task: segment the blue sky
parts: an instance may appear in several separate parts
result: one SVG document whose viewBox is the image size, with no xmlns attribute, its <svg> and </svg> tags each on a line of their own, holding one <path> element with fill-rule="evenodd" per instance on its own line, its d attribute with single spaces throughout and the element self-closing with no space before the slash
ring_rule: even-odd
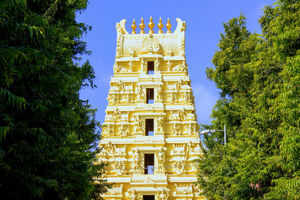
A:
<svg viewBox="0 0 300 200">
<path fill-rule="evenodd" d="M 176 27 L 175 20 L 178 17 L 186 21 L 187 25 L 186 38 L 186 57 L 195 98 L 198 122 L 202 124 L 209 124 L 211 120 L 210 115 L 216 101 L 219 97 L 219 93 L 213 82 L 206 78 L 205 68 L 213 66 L 211 61 L 215 52 L 218 48 L 218 44 L 220 37 L 220 33 L 223 32 L 223 24 L 232 18 L 243 14 L 247 19 L 247 27 L 252 32 L 260 33 L 260 27 L 258 20 L 263 13 L 264 6 L 273 4 L 274 0 L 170 0 L 151 0 L 147 1 L 135 0 L 90 0 L 87 10 L 77 16 L 78 21 L 92 26 L 92 30 L 83 38 L 87 43 L 87 49 L 93 51 L 91 55 L 83 57 L 83 60 L 88 59 L 93 66 L 96 74 L 95 82 L 98 88 L 93 89 L 83 89 L 80 93 L 82 99 L 88 99 L 93 108 L 97 108 L 96 119 L 103 123 L 107 103 L 106 98 L 108 94 L 110 77 L 113 75 L 113 67 L 115 55 L 116 37 L 115 24 L 122 19 L 127 19 L 127 30 L 130 31 L 130 26 L 133 18 L 135 18 L 138 25 L 143 16 L 147 25 L 151 15 L 156 25 L 161 15 L 164 24 L 168 16 L 171 20 L 173 30 Z"/>
</svg>

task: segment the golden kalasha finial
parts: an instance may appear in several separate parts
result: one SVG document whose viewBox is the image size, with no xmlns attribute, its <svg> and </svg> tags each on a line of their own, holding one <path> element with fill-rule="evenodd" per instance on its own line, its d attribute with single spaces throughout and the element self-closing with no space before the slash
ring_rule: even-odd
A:
<svg viewBox="0 0 300 200">
<path fill-rule="evenodd" d="M 161 17 L 160 17 L 158 25 L 159 31 L 157 32 L 161 34 L 162 33 L 163 33 L 162 27 L 163 29 L 164 25 L 162 24 L 162 20 Z"/>
<path fill-rule="evenodd" d="M 143 34 L 146 32 L 144 30 L 145 26 L 143 16 L 141 19 L 141 23 L 139 24 L 140 30 L 141 28 L 140 33 Z"/>
<path fill-rule="evenodd" d="M 136 24 L 135 19 L 133 19 L 131 27 L 132 29 L 132 34 L 136 34 L 136 26 L 137 28 Z"/>
<path fill-rule="evenodd" d="M 167 33 L 171 33 L 171 26 L 170 19 L 168 17 L 166 26 L 167 28 Z"/>
<path fill-rule="evenodd" d="M 152 16 L 150 16 L 150 21 L 148 25 L 149 29 L 149 33 L 152 34 L 154 33 L 153 29 L 155 25 L 154 25 Z"/>
</svg>

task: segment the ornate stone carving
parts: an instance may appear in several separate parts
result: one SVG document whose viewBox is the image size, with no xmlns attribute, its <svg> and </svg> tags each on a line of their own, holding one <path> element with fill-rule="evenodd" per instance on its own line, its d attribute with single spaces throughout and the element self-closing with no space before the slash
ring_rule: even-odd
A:
<svg viewBox="0 0 300 200">
<path fill-rule="evenodd" d="M 192 185 L 190 184 L 179 184 L 175 183 L 176 190 L 175 195 L 185 194 L 185 195 L 187 194 L 192 195 L 193 191 Z"/>
<path fill-rule="evenodd" d="M 137 196 L 137 200 L 143 200 L 143 195 L 140 193 L 138 193 Z"/>
<path fill-rule="evenodd" d="M 162 89 L 163 88 L 159 87 L 157 89 L 157 95 L 156 96 L 157 102 L 162 102 L 163 100 L 163 96 Z"/>
<path fill-rule="evenodd" d="M 174 123 L 173 126 L 173 132 L 175 136 L 182 136 L 183 134 L 182 128 L 181 130 L 182 125 L 177 123 Z"/>
<path fill-rule="evenodd" d="M 195 114 L 191 113 L 187 113 L 187 120 L 194 121 L 195 119 Z"/>
<path fill-rule="evenodd" d="M 120 66 L 116 63 L 113 68 L 114 72 L 116 73 L 120 72 Z"/>
<path fill-rule="evenodd" d="M 144 72 L 145 72 L 144 68 L 145 70 L 145 60 L 143 58 L 141 61 L 141 70 L 139 71 Z"/>
<path fill-rule="evenodd" d="M 116 123 L 117 121 L 118 123 L 121 119 L 121 113 L 118 108 L 115 108 L 114 113 Z"/>
<path fill-rule="evenodd" d="M 127 192 L 127 195 L 130 200 L 136 200 L 137 199 L 137 195 L 135 190 L 131 190 Z"/>
<path fill-rule="evenodd" d="M 198 185 L 194 184 L 193 183 L 192 188 L 194 196 L 200 196 L 201 191 Z"/>
<path fill-rule="evenodd" d="M 159 68 L 160 62 L 158 58 L 157 59 L 156 57 L 154 64 L 154 69 L 156 72 L 161 70 Z"/>
<path fill-rule="evenodd" d="M 129 61 L 129 67 L 128 72 L 132 72 L 133 70 L 133 62 L 131 61 Z M 131 56 L 134 56 L 134 50 L 131 54 Z"/>
<path fill-rule="evenodd" d="M 109 104 L 115 104 L 115 95 L 113 94 L 109 94 L 107 98 Z"/>
<path fill-rule="evenodd" d="M 162 132 L 163 134 L 163 130 L 164 118 L 163 116 L 159 116 L 157 119 L 157 132 L 161 134 Z"/>
<path fill-rule="evenodd" d="M 184 160 L 177 160 L 175 163 L 175 170 L 176 174 L 182 174 L 184 171 L 185 165 L 184 161 L 185 162 Z"/>
<path fill-rule="evenodd" d="M 120 66 L 120 72 L 124 72 L 122 73 L 127 72 L 128 72 L 127 68 L 124 66 Z"/>
<path fill-rule="evenodd" d="M 184 32 L 186 29 L 186 22 L 180 19 L 181 18 L 176 18 L 177 24 L 176 30 L 174 31 L 175 33 Z"/>
<path fill-rule="evenodd" d="M 179 72 L 185 72 L 186 70 L 186 66 L 183 64 L 179 64 L 175 66 L 172 68 L 172 71 Z"/>
<path fill-rule="evenodd" d="M 157 196 L 158 198 L 158 200 L 168 200 L 169 196 L 168 191 L 167 192 L 164 188 L 163 190 L 159 191 Z"/>
<path fill-rule="evenodd" d="M 116 151 L 116 150 L 115 147 L 116 149 L 115 145 L 110 142 L 108 142 L 105 148 L 109 154 L 114 155 Z"/>
<path fill-rule="evenodd" d="M 143 48 L 141 52 L 142 54 L 146 54 L 150 53 L 150 54 L 154 53 L 155 54 L 159 54 L 161 49 L 160 50 L 160 45 L 158 40 L 151 35 L 148 35 L 148 37 L 145 37 L 143 41 Z"/>
<path fill-rule="evenodd" d="M 113 185 L 112 188 L 108 189 L 107 193 L 104 194 L 107 195 L 122 195 L 123 191 L 123 184 L 119 184 L 121 185 Z"/>
<path fill-rule="evenodd" d="M 124 34 L 128 34 L 127 30 L 126 32 L 126 26 L 125 28 L 126 22 L 126 20 L 125 19 L 121 20 L 118 24 L 117 22 L 116 27 L 117 33 L 121 35 L 122 34 L 123 35 Z"/>
<path fill-rule="evenodd" d="M 161 148 L 159 152 L 158 153 L 158 173 L 160 173 L 164 174 L 165 172 L 165 168 L 166 156 L 165 154 L 166 148 Z"/>
<path fill-rule="evenodd" d="M 128 129 L 128 125 L 121 125 L 121 134 L 120 135 L 124 137 L 128 135 L 129 131 Z"/>
<path fill-rule="evenodd" d="M 167 64 L 168 71 L 171 71 L 172 67 L 171 61 L 169 60 L 168 59 Z"/>
<path fill-rule="evenodd" d="M 120 175 L 125 174 L 126 167 L 125 162 L 120 160 L 121 159 L 119 159 L 115 161 L 115 169 L 117 174 Z"/>
<path fill-rule="evenodd" d="M 143 173 L 143 160 L 144 162 L 143 156 L 139 155 L 142 154 L 136 149 L 134 150 L 133 151 L 133 169 L 134 173 L 140 174 Z"/>
<path fill-rule="evenodd" d="M 145 100 L 146 94 L 145 89 L 140 86 L 138 86 L 137 89 L 138 100 L 141 101 Z"/>
</svg>

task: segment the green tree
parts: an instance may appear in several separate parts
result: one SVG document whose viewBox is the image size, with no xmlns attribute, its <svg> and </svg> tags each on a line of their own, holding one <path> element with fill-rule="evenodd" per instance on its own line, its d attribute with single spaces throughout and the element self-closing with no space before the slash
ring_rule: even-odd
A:
<svg viewBox="0 0 300 200">
<path fill-rule="evenodd" d="M 89 26 L 76 21 L 76 13 L 80 12 L 86 8 L 87 0 L 2 0 L 0 4 L 0 30 L 1 34 L 0 45 L 0 195 L 6 199 L 94 199 L 99 198 L 102 193 L 106 191 L 106 183 L 99 179 L 103 172 L 103 164 L 96 162 L 96 154 L 99 150 L 96 145 L 99 134 L 98 122 L 94 118 L 94 110 L 90 108 L 89 102 L 79 99 L 79 90 L 84 87 L 94 87 L 93 79 L 94 75 L 93 68 L 89 63 L 79 64 L 80 55 L 88 53 L 85 47 L 85 43 L 81 40 L 81 36 L 89 30 Z"/>
<path fill-rule="evenodd" d="M 300 79 L 300 1 L 278 0 L 274 6 L 265 8 L 264 16 L 260 20 L 263 31 L 261 35 L 250 33 L 246 29 L 244 17 L 235 18 L 224 24 L 225 32 L 221 37 L 218 50 L 215 54 L 213 60 L 215 67 L 207 69 L 207 76 L 216 83 L 217 87 L 221 89 L 221 98 L 217 103 L 212 114 L 214 120 L 209 128 L 219 129 L 225 124 L 227 125 L 228 143 L 223 145 L 222 133 L 206 135 L 204 153 L 200 161 L 199 185 L 208 199 L 286 199 L 299 199 L 300 183 L 300 144 L 300 93 L 299 89 Z"/>
</svg>

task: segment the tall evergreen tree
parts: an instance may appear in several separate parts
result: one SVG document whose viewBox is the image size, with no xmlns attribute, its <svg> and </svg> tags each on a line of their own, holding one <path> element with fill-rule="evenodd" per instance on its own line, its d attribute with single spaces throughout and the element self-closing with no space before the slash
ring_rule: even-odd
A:
<svg viewBox="0 0 300 200">
<path fill-rule="evenodd" d="M 222 199 L 268 199 L 272 200 L 289 199 L 300 199 L 299 193 L 300 189 L 300 154 L 300 87 L 300 2 L 296 0 L 278 0 L 274 6 L 265 8 L 264 16 L 260 20 L 263 33 L 259 35 L 250 33 L 246 29 L 244 17 L 235 18 L 224 24 L 225 32 L 221 37 L 219 48 L 213 59 L 215 67 L 207 70 L 208 77 L 216 83 L 217 87 L 221 89 L 221 98 L 217 103 L 212 114 L 214 121 L 209 128 L 219 129 L 225 124 L 227 125 L 228 143 L 224 145 L 222 132 L 206 135 L 204 153 L 200 161 L 199 183 L 205 195 L 211 200 Z"/>
<path fill-rule="evenodd" d="M 99 136 L 97 126 L 98 122 L 94 119 L 94 112 L 87 101 L 80 100 L 79 90 L 84 87 L 94 87 L 93 81 L 94 75 L 92 66 L 87 62 L 82 65 L 78 64 L 81 55 L 88 53 L 81 38 L 90 28 L 86 25 L 76 21 L 76 13 L 86 9 L 87 0 L 2 0 L 0 4 L 0 30 L 1 34 L 0 45 L 0 195 L 6 199 L 97 199 L 106 189 L 106 183 L 96 179 L 103 173 L 103 165 L 96 162 L 95 154 L 98 150 L 95 142 Z"/>
</svg>

